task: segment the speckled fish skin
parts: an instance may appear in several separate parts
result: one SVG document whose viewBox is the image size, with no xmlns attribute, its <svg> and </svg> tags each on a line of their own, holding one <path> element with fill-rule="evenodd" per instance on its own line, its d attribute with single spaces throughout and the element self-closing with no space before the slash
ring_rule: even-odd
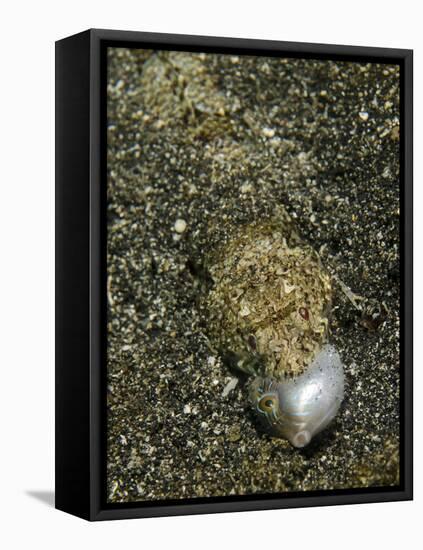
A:
<svg viewBox="0 0 423 550">
<path fill-rule="evenodd" d="M 305 372 L 296 378 L 278 382 L 273 379 L 258 377 L 253 381 L 250 394 L 253 405 L 258 417 L 273 435 L 286 438 L 294 447 L 301 448 L 309 444 L 313 437 L 327 427 L 335 417 L 338 412 L 344 396 L 344 375 L 343 366 L 339 355 L 333 346 L 325 345 Z"/>
<path fill-rule="evenodd" d="M 251 375 L 251 363 L 264 364 L 264 370 L 255 374 L 268 376 L 280 380 L 287 376 L 299 375 L 311 362 L 327 339 L 332 292 L 331 279 L 321 264 L 319 254 L 297 236 L 287 212 L 280 208 L 279 215 L 240 227 L 237 234 L 231 237 L 208 262 L 207 266 L 213 280 L 213 286 L 206 297 L 207 322 L 209 335 L 216 348 L 226 353 L 230 352 L 241 358 L 236 367 Z M 249 363 L 247 355 L 252 356 Z"/>
</svg>

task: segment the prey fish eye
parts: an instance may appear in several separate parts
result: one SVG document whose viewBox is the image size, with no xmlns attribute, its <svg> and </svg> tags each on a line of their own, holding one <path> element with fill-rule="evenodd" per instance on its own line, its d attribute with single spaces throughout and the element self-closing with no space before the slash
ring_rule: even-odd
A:
<svg viewBox="0 0 423 550">
<path fill-rule="evenodd" d="M 276 404 L 276 398 L 274 397 L 265 396 L 260 400 L 258 405 L 260 410 L 264 412 L 268 412 L 272 411 Z"/>
</svg>

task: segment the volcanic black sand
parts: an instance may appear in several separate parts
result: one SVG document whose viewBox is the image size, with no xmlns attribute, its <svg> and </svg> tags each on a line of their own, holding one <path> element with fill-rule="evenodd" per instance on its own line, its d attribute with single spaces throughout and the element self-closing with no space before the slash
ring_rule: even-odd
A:
<svg viewBox="0 0 423 550">
<path fill-rule="evenodd" d="M 398 485 L 399 477 L 399 67 L 389 65 L 121 49 L 109 51 L 108 92 L 108 496 L 111 502 Z M 330 339 L 340 354 L 345 366 L 346 388 L 344 403 L 334 423 L 303 450 L 294 449 L 288 442 L 262 433 L 254 422 L 247 400 L 247 380 L 236 378 L 207 339 L 207 322 L 197 305 L 205 277 L 203 259 L 225 239 L 229 228 L 273 216 L 281 204 L 296 222 L 301 237 L 320 253 L 322 263 L 332 276 L 334 291 Z"/>
</svg>

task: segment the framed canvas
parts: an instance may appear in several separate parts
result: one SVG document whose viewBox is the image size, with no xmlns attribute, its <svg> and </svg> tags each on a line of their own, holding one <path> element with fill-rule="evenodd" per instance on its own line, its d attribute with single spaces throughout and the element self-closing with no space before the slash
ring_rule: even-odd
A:
<svg viewBox="0 0 423 550">
<path fill-rule="evenodd" d="M 92 520 L 405 500 L 412 499 L 412 51 L 405 50 L 95 30 L 90 30 L 56 42 L 56 508 Z"/>
</svg>

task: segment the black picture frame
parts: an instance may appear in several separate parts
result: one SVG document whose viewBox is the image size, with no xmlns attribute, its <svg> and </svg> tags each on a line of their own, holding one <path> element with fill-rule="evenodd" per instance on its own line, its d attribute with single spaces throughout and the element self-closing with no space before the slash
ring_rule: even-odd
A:
<svg viewBox="0 0 423 550">
<path fill-rule="evenodd" d="M 328 45 L 91 29 L 56 42 L 56 489 L 56 508 L 89 520 L 99 520 L 316 506 L 412 500 L 412 347 L 413 334 L 412 317 L 412 88 L 413 55 L 411 50 Z M 105 336 L 104 332 L 105 308 L 105 191 L 106 103 L 104 78 L 107 46 L 124 46 L 145 48 L 261 55 L 286 55 L 293 57 L 393 63 L 400 64 L 401 86 L 401 218 L 401 357 L 402 379 L 400 394 L 401 408 L 401 484 L 396 488 L 373 488 L 241 497 L 230 497 L 110 505 L 105 502 L 105 442 L 104 431 L 105 403 Z"/>
</svg>

